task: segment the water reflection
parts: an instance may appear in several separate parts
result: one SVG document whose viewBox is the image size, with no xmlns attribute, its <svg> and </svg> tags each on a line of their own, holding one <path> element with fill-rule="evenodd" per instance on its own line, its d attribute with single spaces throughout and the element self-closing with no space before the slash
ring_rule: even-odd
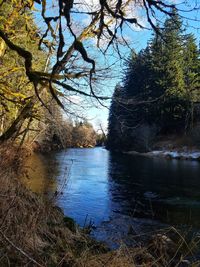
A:
<svg viewBox="0 0 200 267">
<path fill-rule="evenodd" d="M 194 228 L 200 229 L 200 162 L 188 161 L 168 160 L 156 158 L 149 158 L 111 153 L 102 148 L 95 148 L 91 149 L 72 149 L 55 153 L 35 159 L 30 162 L 33 171 L 30 178 L 27 182 L 35 192 L 46 193 L 58 191 L 62 192 L 57 200 L 57 204 L 62 208 L 65 214 L 72 217 L 82 226 L 90 220 L 98 227 L 94 232 L 94 236 L 102 240 L 108 240 L 111 235 L 120 240 L 124 238 L 126 241 L 130 239 L 129 231 L 130 227 L 137 233 L 145 232 L 164 227 L 169 224 L 189 227 L 190 225 Z"/>
<path fill-rule="evenodd" d="M 62 163 L 61 165 L 70 167 L 70 171 L 66 187 L 65 185 L 63 196 L 62 194 L 58 200 L 58 205 L 63 208 L 64 212 L 75 219 L 82 227 L 85 223 L 86 218 L 88 218 L 87 224 L 90 220 L 97 224 L 108 218 L 110 198 L 109 199 L 108 184 L 108 177 L 107 173 L 108 165 L 108 157 L 109 155 L 106 150 L 99 148 L 97 149 L 70 149 L 66 152 L 58 153 L 57 155 L 57 159 L 59 162 L 62 157 Z M 57 179 L 62 180 L 60 176 Z"/>
<path fill-rule="evenodd" d="M 112 182 L 110 187 L 112 199 L 113 206 L 118 208 L 120 213 L 129 214 L 139 217 L 149 217 L 157 219 L 163 222 L 176 225 L 185 224 L 196 226 L 200 226 L 200 181 L 199 176 L 200 170 L 200 166 L 199 162 L 189 161 L 168 160 L 156 158 L 151 158 L 137 157 L 128 155 L 110 154 L 110 160 L 109 177 Z"/>
<path fill-rule="evenodd" d="M 39 194 L 46 195 L 51 195 L 55 193 L 57 189 L 57 177 L 60 171 L 60 165 L 53 154 L 49 155 L 50 154 L 46 155 L 34 154 L 31 157 L 27 158 L 26 162 L 25 163 L 25 173 L 27 174 L 22 177 L 21 178 L 24 184 L 34 192 Z"/>
</svg>

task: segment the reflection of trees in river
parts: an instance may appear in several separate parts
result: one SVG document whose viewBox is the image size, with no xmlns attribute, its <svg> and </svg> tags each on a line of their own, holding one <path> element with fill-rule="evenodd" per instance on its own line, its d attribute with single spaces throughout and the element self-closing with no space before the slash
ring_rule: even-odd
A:
<svg viewBox="0 0 200 267">
<path fill-rule="evenodd" d="M 111 198 L 112 211 L 118 212 L 124 214 L 130 215 L 134 217 L 143 217 L 154 218 L 172 224 L 185 224 L 200 225 L 200 181 L 199 177 L 200 169 L 200 164 L 197 162 L 188 161 L 168 160 L 156 158 L 150 158 L 138 157 L 126 155 L 110 153 L 109 178 Z"/>
<path fill-rule="evenodd" d="M 45 195 L 56 191 L 57 187 L 57 182 L 56 177 L 58 176 L 59 172 L 59 163 L 56 159 L 53 153 L 48 155 L 34 154 L 28 158 L 25 164 L 28 176 L 29 177 L 23 177 L 23 181 L 27 187 L 31 189 L 34 192 L 41 194 L 45 194 Z"/>
<path fill-rule="evenodd" d="M 104 195 L 109 200 L 102 200 L 102 203 L 109 203 L 109 209 L 115 214 L 119 213 L 135 217 L 155 219 L 172 224 L 190 224 L 200 227 L 200 181 L 199 177 L 200 169 L 200 162 L 170 160 L 166 160 L 157 158 L 148 158 L 126 155 L 110 153 L 109 159 L 105 158 L 105 153 L 94 152 L 98 150 L 87 150 L 86 154 L 82 153 L 86 150 L 76 150 L 76 158 L 79 163 L 79 168 L 73 169 L 75 180 L 80 176 L 79 182 L 83 185 L 79 193 L 85 195 L 84 190 L 90 190 L 91 194 L 89 194 L 90 198 L 86 205 L 94 208 L 107 209 L 99 205 L 95 197 L 101 198 L 99 186 L 105 187 L 105 183 L 108 184 L 109 193 Z M 69 159 L 73 156 L 69 153 L 66 158 L 59 151 L 56 155 L 52 153 L 45 156 L 34 155 L 27 164 L 29 167 L 29 179 L 25 179 L 25 183 L 35 192 L 44 194 L 56 191 L 65 178 L 66 166 L 69 166 Z M 83 202 L 82 195 L 78 195 L 78 200 L 75 196 L 75 200 L 81 202 L 81 207 L 85 208 Z M 65 188 L 65 195 L 73 194 L 69 188 Z M 105 178 L 102 183 L 98 183 L 100 176 Z M 99 191 L 93 191 L 97 184 Z M 98 171 L 95 164 L 100 164 Z M 77 207 L 77 201 L 73 204 Z M 93 204 L 90 203 L 93 198 Z M 71 182 L 75 181 L 71 178 Z"/>
</svg>

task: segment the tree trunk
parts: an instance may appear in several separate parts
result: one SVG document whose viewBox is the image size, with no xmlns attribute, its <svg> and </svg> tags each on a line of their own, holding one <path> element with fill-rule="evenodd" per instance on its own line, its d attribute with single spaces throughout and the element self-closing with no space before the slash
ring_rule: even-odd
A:
<svg viewBox="0 0 200 267">
<path fill-rule="evenodd" d="M 0 143 L 2 143 L 12 138 L 16 132 L 17 132 L 20 125 L 22 125 L 25 120 L 29 115 L 29 114 L 33 107 L 35 103 L 35 97 L 32 98 L 34 99 L 29 100 L 29 101 L 22 109 L 18 116 L 13 122 L 10 126 L 0 137 Z"/>
</svg>

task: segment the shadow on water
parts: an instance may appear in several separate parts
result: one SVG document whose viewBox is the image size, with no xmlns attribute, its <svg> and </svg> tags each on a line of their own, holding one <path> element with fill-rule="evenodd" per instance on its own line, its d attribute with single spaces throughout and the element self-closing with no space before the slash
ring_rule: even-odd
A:
<svg viewBox="0 0 200 267">
<path fill-rule="evenodd" d="M 112 199 L 111 203 L 117 203 L 120 213 L 131 214 L 138 217 L 147 217 L 157 219 L 165 223 L 176 225 L 184 224 L 191 225 L 194 227 L 200 227 L 200 163 L 196 161 L 190 161 L 170 160 L 155 158 L 136 157 L 128 155 L 110 154 L 110 162 L 109 175 L 112 186 L 110 187 Z"/>
<path fill-rule="evenodd" d="M 103 222 L 94 235 L 101 240 L 106 240 L 112 246 L 120 242 L 120 239 L 127 244 L 133 243 L 132 237 L 143 234 L 153 232 L 156 230 L 172 226 L 189 232 L 191 228 L 197 233 L 200 228 L 200 163 L 196 161 L 184 161 L 142 157 L 114 153 L 110 153 L 109 159 L 108 178 L 111 219 L 107 222 Z"/>
<path fill-rule="evenodd" d="M 39 171 L 35 172 L 39 164 L 36 159 L 34 164 L 30 164 L 34 172 L 34 180 L 30 174 L 29 185 L 35 191 L 42 193 L 53 193 L 59 190 L 61 193 L 57 199 L 57 203 L 63 210 L 65 214 L 72 217 L 82 226 L 92 221 L 97 228 L 91 234 L 100 240 L 106 241 L 109 245 L 114 246 L 122 240 L 128 244 L 133 242 L 130 232 L 135 235 L 156 230 L 171 225 L 188 228 L 192 227 L 198 231 L 200 227 L 200 163 L 195 161 L 186 161 L 170 160 L 155 158 L 149 158 L 111 153 L 102 148 L 94 148 L 92 149 L 70 149 L 52 154 L 39 159 L 40 163 Z"/>
</svg>

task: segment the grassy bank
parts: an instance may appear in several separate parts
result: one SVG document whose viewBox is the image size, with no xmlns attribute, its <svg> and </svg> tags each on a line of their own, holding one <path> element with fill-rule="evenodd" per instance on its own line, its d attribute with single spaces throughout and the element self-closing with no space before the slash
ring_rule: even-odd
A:
<svg viewBox="0 0 200 267">
<path fill-rule="evenodd" d="M 27 266 L 73 266 L 77 264 L 83 253 L 94 254 L 105 251 L 104 247 L 86 236 L 73 226 L 73 222 L 65 217 L 60 209 L 54 206 L 54 204 L 29 191 L 15 176 L 18 176 L 24 159 L 28 156 L 29 152 L 23 149 L 9 148 L 7 146 L 1 149 L 1 159 L 0 168 L 1 172 L 0 195 L 0 243 L 2 248 L 0 262 L 0 266 Z M 24 172 L 19 175 L 25 175 Z"/>
<path fill-rule="evenodd" d="M 182 237 L 176 244 L 163 234 L 154 236 L 147 246 L 139 246 L 136 248 L 128 248 L 123 245 L 117 251 L 109 251 L 104 245 L 97 242 L 92 239 L 76 226 L 72 220 L 64 216 L 61 210 L 51 202 L 35 194 L 26 188 L 16 176 L 27 174 L 21 171 L 24 160 L 31 153 L 27 150 L 22 148 L 18 149 L 8 145 L 0 148 L 0 248 L 0 266 L 37 266 L 54 267 L 59 266 L 94 267 L 109 266 L 107 267 L 152 266 L 199 266 L 199 262 L 193 263 L 184 261 L 180 253 L 180 248 L 184 243 Z"/>
</svg>

